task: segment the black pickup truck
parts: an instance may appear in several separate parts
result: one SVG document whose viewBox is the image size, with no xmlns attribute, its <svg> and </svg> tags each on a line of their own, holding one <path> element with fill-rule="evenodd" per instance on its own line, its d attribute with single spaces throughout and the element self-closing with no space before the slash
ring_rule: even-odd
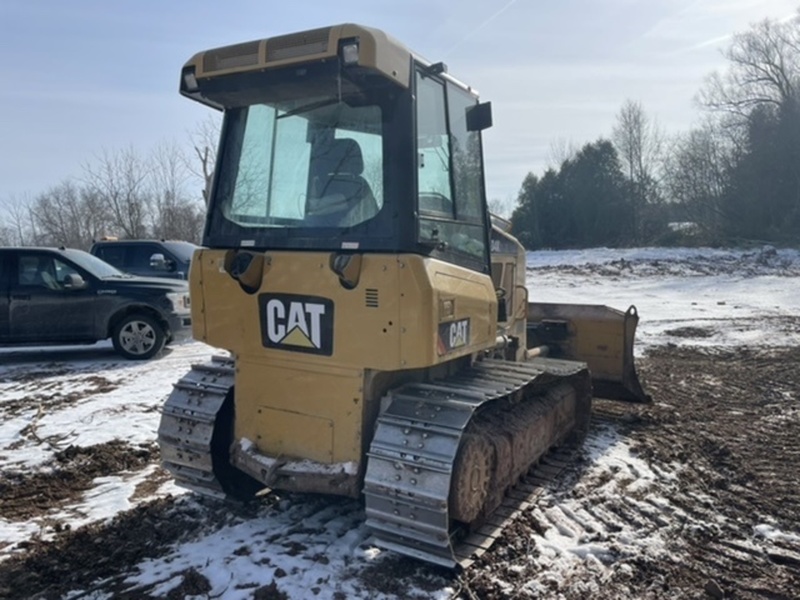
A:
<svg viewBox="0 0 800 600">
<path fill-rule="evenodd" d="M 166 240 L 119 240 L 115 238 L 104 238 L 93 243 L 89 253 L 125 272 L 145 277 L 188 279 L 190 264 L 194 251 L 200 247 L 189 242 Z"/>
<path fill-rule="evenodd" d="M 84 251 L 64 248 L 0 247 L 0 345 L 85 344 L 111 338 L 116 352 L 129 359 L 148 359 L 159 354 L 166 343 L 188 337 L 191 329 L 188 282 L 178 280 L 136 277 L 125 273 Z"/>
</svg>

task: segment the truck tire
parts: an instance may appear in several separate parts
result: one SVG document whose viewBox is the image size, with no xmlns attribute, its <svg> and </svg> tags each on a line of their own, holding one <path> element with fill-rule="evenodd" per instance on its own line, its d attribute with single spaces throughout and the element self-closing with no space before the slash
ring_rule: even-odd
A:
<svg viewBox="0 0 800 600">
<path fill-rule="evenodd" d="M 165 344 L 166 336 L 164 329 L 154 318 L 142 313 L 133 313 L 125 317 L 117 323 L 112 332 L 112 341 L 115 351 L 127 359 L 138 360 L 148 360 L 161 352 Z"/>
</svg>

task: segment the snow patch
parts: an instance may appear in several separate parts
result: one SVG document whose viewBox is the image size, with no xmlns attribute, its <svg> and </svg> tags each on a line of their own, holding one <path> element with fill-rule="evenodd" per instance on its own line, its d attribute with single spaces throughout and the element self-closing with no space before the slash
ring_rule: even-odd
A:
<svg viewBox="0 0 800 600">
<path fill-rule="evenodd" d="M 784 533 L 772 525 L 766 524 L 761 524 L 754 527 L 754 533 L 755 535 L 771 541 L 782 541 L 794 543 L 800 543 L 800 535 L 790 534 Z"/>
</svg>

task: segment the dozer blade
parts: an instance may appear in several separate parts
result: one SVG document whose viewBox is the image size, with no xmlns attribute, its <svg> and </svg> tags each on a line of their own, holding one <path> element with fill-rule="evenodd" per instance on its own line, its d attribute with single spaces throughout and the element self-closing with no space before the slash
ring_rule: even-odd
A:
<svg viewBox="0 0 800 600">
<path fill-rule="evenodd" d="M 634 364 L 633 349 L 638 316 L 635 306 L 631 306 L 624 312 L 602 305 L 539 303 L 530 302 L 528 306 L 527 348 L 546 346 L 550 357 L 586 362 L 590 369 L 595 397 L 633 402 L 650 402 L 651 398 L 642 388 Z"/>
</svg>

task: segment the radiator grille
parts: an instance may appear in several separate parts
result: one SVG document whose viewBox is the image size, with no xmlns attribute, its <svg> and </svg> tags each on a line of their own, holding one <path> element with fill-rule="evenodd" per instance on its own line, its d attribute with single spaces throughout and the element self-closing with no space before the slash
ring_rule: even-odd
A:
<svg viewBox="0 0 800 600">
<path fill-rule="evenodd" d="M 203 58 L 203 71 L 206 72 L 222 70 L 233 68 L 257 65 L 259 61 L 258 57 L 259 41 L 253 41 L 206 52 Z"/>
<path fill-rule="evenodd" d="M 365 289 L 365 303 L 367 307 L 374 308 L 378 308 L 379 304 L 378 289 Z"/>
<path fill-rule="evenodd" d="M 276 61 L 300 57 L 322 53 L 327 50 L 329 41 L 330 28 L 324 28 L 302 33 L 283 36 L 268 40 L 266 51 L 266 57 L 268 62 Z"/>
</svg>

